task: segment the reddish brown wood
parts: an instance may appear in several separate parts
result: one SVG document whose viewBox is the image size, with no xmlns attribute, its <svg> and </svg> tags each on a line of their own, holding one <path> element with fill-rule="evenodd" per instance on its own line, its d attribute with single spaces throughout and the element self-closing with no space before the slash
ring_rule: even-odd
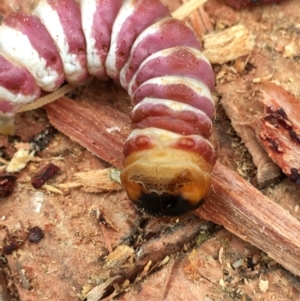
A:
<svg viewBox="0 0 300 301">
<path fill-rule="evenodd" d="M 51 123 L 60 131 L 65 134 L 71 139 L 75 141 L 102 159 L 116 167 L 121 168 L 123 159 L 123 148 L 124 142 L 129 133 L 129 117 L 107 106 L 96 103 L 76 102 L 64 97 L 46 106 L 47 113 Z"/>
<path fill-rule="evenodd" d="M 257 119 L 259 119 L 262 113 L 262 106 L 257 99 L 260 97 L 256 97 L 254 91 L 257 91 L 258 86 L 243 80 L 244 79 L 236 79 L 238 80 L 217 86 L 217 90 L 222 96 L 221 103 L 226 112 L 227 115 L 230 119 L 232 125 L 238 135 L 240 136 L 252 157 L 253 162 L 257 168 L 256 179 L 258 187 L 264 187 L 278 178 L 281 174 L 280 169 L 268 155 L 256 137 L 255 130 L 257 127 Z M 234 88 L 238 85 L 238 89 Z"/>
<path fill-rule="evenodd" d="M 218 224 L 223 225 L 226 229 L 235 234 L 244 240 L 249 242 L 267 253 L 272 258 L 294 274 L 300 275 L 300 263 L 299 259 L 300 253 L 300 225 L 299 221 L 281 207 L 265 196 L 236 173 L 230 170 L 218 162 L 213 169 L 213 181 L 211 193 L 201 208 L 193 212 L 200 217 L 210 220 Z"/>
</svg>

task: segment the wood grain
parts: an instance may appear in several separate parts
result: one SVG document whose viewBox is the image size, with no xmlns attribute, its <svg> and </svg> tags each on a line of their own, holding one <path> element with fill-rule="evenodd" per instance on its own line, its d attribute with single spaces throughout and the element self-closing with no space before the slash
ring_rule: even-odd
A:
<svg viewBox="0 0 300 301">
<path fill-rule="evenodd" d="M 202 218 L 207 219 L 224 226 L 227 230 L 254 245 L 267 253 L 272 258 L 288 270 L 297 275 L 300 275 L 300 263 L 299 259 L 300 253 L 300 225 L 299 221 L 281 207 L 264 195 L 236 173 L 230 170 L 218 162 L 213 169 L 213 181 L 211 193 L 202 207 L 194 211 L 196 215 Z"/>
</svg>

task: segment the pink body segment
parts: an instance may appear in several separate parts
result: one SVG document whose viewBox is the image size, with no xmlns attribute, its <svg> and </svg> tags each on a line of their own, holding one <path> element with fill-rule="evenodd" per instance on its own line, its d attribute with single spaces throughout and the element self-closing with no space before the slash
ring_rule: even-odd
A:
<svg viewBox="0 0 300 301">
<path fill-rule="evenodd" d="M 183 46 L 179 46 L 160 51 L 154 54 L 153 54 L 143 61 L 129 83 L 128 93 L 131 98 L 140 85 L 149 79 L 168 75 L 169 76 L 183 76 L 192 78 L 202 82 L 210 89 L 213 89 L 215 83 L 214 74 L 209 63 L 199 50 Z"/>
<path fill-rule="evenodd" d="M 2 114 L 6 115 L 11 114 L 15 114 L 20 107 L 24 104 L 29 103 L 35 100 L 40 94 L 40 89 L 37 85 L 35 80 L 26 68 L 11 61 L 2 55 L 0 55 L 0 115 Z"/>
<path fill-rule="evenodd" d="M 40 0 L 39 5 L 34 9 L 34 14 L 38 16 L 50 34 L 58 49 L 63 63 L 64 71 L 67 81 L 74 85 L 78 85 L 84 83 L 88 76 L 87 68 L 86 47 L 86 43 L 81 23 L 81 14 L 79 4 L 73 0 Z"/>
<path fill-rule="evenodd" d="M 54 91 L 63 83 L 64 79 L 62 64 L 59 54 L 48 32 L 41 22 L 38 17 L 20 12 L 11 14 L 4 18 L 1 26 L 0 27 L 0 52 L 3 53 L 28 69 L 28 70 L 33 76 L 41 88 L 46 91 Z"/>
<path fill-rule="evenodd" d="M 120 76 L 120 82 L 123 88 L 127 89 L 130 81 L 142 62 L 152 54 L 164 49 L 175 47 L 179 45 L 200 49 L 200 43 L 194 31 L 183 22 L 173 18 L 169 17 L 157 22 L 145 29 L 138 37 L 132 46 L 130 56 L 121 71 Z"/>
<path fill-rule="evenodd" d="M 162 77 L 157 77 L 146 81 L 141 85 L 137 89 L 134 94 L 132 98 L 132 102 L 133 106 L 135 106 L 146 97 L 151 97 L 165 99 L 171 99 L 178 102 L 187 104 L 202 111 L 211 119 L 213 118 L 214 110 L 214 102 L 213 104 L 211 93 L 207 86 L 201 82 L 190 78 L 179 76 L 164 76 Z"/>
<path fill-rule="evenodd" d="M 110 46 L 111 38 L 111 33 L 113 24 L 122 4 L 122 0 L 117 0 L 113 1 L 107 0 L 81 0 L 80 4 L 81 6 L 81 20 L 83 29 L 85 36 L 87 48 L 87 67 L 90 74 L 99 78 L 106 78 L 107 76 L 105 67 L 105 63 Z"/>
<path fill-rule="evenodd" d="M 158 0 L 124 0 L 121 8 L 117 16 L 112 29 L 110 49 L 106 61 L 106 66 L 107 74 L 112 78 L 117 81 L 119 80 L 119 72 L 126 62 L 129 56 L 131 47 L 135 40 L 141 32 L 153 23 L 162 18 L 170 16 L 169 12 Z"/>
</svg>

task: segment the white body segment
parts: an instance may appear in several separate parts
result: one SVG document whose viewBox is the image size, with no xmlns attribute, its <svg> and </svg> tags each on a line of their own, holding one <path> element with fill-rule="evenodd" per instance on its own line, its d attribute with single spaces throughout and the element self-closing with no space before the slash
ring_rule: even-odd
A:
<svg viewBox="0 0 300 301">
<path fill-rule="evenodd" d="M 134 92 L 133 87 L 136 83 L 136 79 L 139 75 L 140 72 L 148 62 L 153 61 L 157 59 L 166 58 L 171 55 L 175 52 L 181 48 L 179 47 L 173 47 L 171 48 L 165 49 L 157 52 L 151 55 L 144 60 L 141 64 L 129 83 L 128 88 L 128 93 L 131 98 L 133 97 Z M 209 65 L 210 65 L 209 61 L 207 59 L 202 53 L 202 52 L 196 49 L 188 47 L 184 47 L 186 50 L 187 48 L 189 52 L 193 54 L 195 58 L 202 60 L 208 64 Z M 158 60 L 157 63 L 159 63 Z"/>
<path fill-rule="evenodd" d="M 126 140 L 130 140 L 136 137 L 141 136 L 147 136 L 157 148 L 162 149 L 168 148 L 169 147 L 173 145 L 179 140 L 183 137 L 191 138 L 195 141 L 200 141 L 205 139 L 206 143 L 212 148 L 213 148 L 212 144 L 207 140 L 201 136 L 199 135 L 186 135 L 186 136 L 179 134 L 166 130 L 153 127 L 148 127 L 150 128 L 140 129 L 134 129 L 130 134 Z"/>
<path fill-rule="evenodd" d="M 104 73 L 105 68 L 103 63 L 102 63 L 95 47 L 96 41 L 93 37 L 92 32 L 94 20 L 94 16 L 96 11 L 97 5 L 97 0 L 80 0 L 81 14 L 81 19 L 83 31 L 86 39 L 87 63 L 87 67 L 89 74 L 94 76 L 98 76 Z"/>
<path fill-rule="evenodd" d="M 28 70 L 36 80 L 38 86 L 42 89 L 49 92 L 53 91 L 57 89 L 56 82 L 61 78 L 61 74 L 59 74 L 51 68 L 46 66 L 47 63 L 45 59 L 41 58 L 39 54 L 32 46 L 27 36 L 19 31 L 2 24 L 0 27 L 0 51 L 17 62 L 21 65 L 27 68 Z"/>
<path fill-rule="evenodd" d="M 146 97 L 133 108 L 132 113 L 132 114 L 140 107 L 146 104 L 149 104 L 154 106 L 157 105 L 163 105 L 173 110 L 174 111 L 180 112 L 183 111 L 190 111 L 194 113 L 200 114 L 204 116 L 206 116 L 206 114 L 202 111 L 187 104 L 176 101 L 171 100 L 167 99 L 162 99 L 156 98 Z"/>
<path fill-rule="evenodd" d="M 40 1 L 36 8 L 34 9 L 33 14 L 40 18 L 41 22 L 43 23 L 57 47 L 62 61 L 64 70 L 65 76 L 68 82 L 76 85 L 84 75 L 86 71 L 85 67 L 81 66 L 81 64 L 78 59 L 77 55 L 70 52 L 68 42 L 63 28 L 57 12 L 48 4 L 46 0 L 40 0 Z"/>
<path fill-rule="evenodd" d="M 142 84 L 141 83 L 140 87 L 150 84 L 157 84 L 162 86 L 166 85 L 171 85 L 175 83 L 184 85 L 190 88 L 195 91 L 200 95 L 210 100 L 213 105 L 214 103 L 212 97 L 211 92 L 207 86 L 203 83 L 200 81 L 196 80 L 192 78 L 181 76 L 161 76 L 163 77 L 158 77 L 152 78 L 146 81 Z"/>
<path fill-rule="evenodd" d="M 124 3 L 123 3 L 115 21 L 112 29 L 111 38 L 111 43 L 107 58 L 105 63 L 106 71 L 109 77 L 116 79 L 119 72 L 118 68 L 117 67 L 117 57 L 118 43 L 117 43 L 120 32 L 126 19 L 132 15 L 135 9 L 133 0 L 124 0 Z"/>
<path fill-rule="evenodd" d="M 0 86 L 0 99 L 4 99 L 9 102 L 10 102 L 14 105 L 20 106 L 33 101 L 38 97 L 38 94 L 25 95 L 20 93 L 16 94 L 5 88 Z"/>
</svg>

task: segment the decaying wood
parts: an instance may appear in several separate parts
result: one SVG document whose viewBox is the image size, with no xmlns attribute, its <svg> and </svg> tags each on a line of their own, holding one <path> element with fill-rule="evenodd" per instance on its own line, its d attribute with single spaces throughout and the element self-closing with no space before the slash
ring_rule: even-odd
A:
<svg viewBox="0 0 300 301">
<path fill-rule="evenodd" d="M 213 183 L 211 195 L 207 199 L 203 209 L 196 210 L 196 214 L 222 225 L 243 239 L 260 248 L 268 254 L 276 261 L 295 274 L 300 276 L 300 264 L 299 260 L 300 252 L 300 223 L 287 212 L 283 212 L 282 208 L 263 195 L 246 181 L 236 174 L 221 164 L 217 164 L 214 169 L 213 174 Z M 68 121 L 69 116 L 65 115 L 63 120 L 59 112 L 61 111 L 60 106 L 65 106 L 63 98 L 51 105 L 51 115 L 50 120 L 61 131 L 72 138 L 74 129 L 73 126 L 74 118 L 79 120 L 82 113 L 82 109 L 81 104 L 67 99 L 68 106 L 72 106 L 72 122 Z M 101 135 L 95 136 L 93 142 L 97 144 L 97 149 L 90 144 L 92 140 L 87 140 L 85 135 L 80 136 L 82 141 L 76 136 L 77 142 L 93 152 L 97 156 L 103 159 L 103 151 L 106 147 L 107 140 L 116 139 L 113 133 L 106 133 L 106 140 L 102 140 Z M 105 126 L 109 126 L 113 125 L 119 128 L 129 128 L 128 119 L 124 118 L 122 119 L 118 118 L 118 114 L 113 109 L 107 110 L 106 107 L 99 106 L 97 113 L 100 116 L 106 116 L 110 123 Z M 102 124 L 99 128 L 99 123 L 83 123 L 80 127 L 81 131 L 87 135 L 89 132 L 100 133 L 103 131 Z M 116 166 L 122 159 L 122 149 L 125 139 L 125 135 L 118 135 L 118 141 L 115 145 L 115 154 L 120 155 L 112 161 Z M 83 104 L 85 108 L 84 115 L 91 116 L 90 110 L 94 110 L 94 106 L 87 103 Z"/>
<path fill-rule="evenodd" d="M 237 25 L 230 28 L 220 32 L 213 32 L 203 37 L 204 43 L 204 49 L 203 53 L 208 59 L 212 64 L 219 63 L 217 64 L 222 64 L 226 62 L 234 60 L 242 56 L 247 55 L 251 52 L 254 46 L 254 36 L 250 33 L 248 29 L 242 25 Z"/>
<path fill-rule="evenodd" d="M 273 162 L 257 139 L 254 130 L 257 125 L 254 117 L 262 109 L 257 102 L 257 98 L 253 97 L 252 91 L 258 88 L 243 82 L 245 81 L 237 80 L 239 81 L 234 81 L 218 86 L 217 90 L 222 96 L 220 101 L 228 116 L 230 117 L 231 123 L 237 133 L 242 139 L 245 145 L 252 156 L 253 162 L 257 168 L 256 180 L 258 187 L 262 188 L 272 182 L 280 176 L 280 168 Z"/>
<path fill-rule="evenodd" d="M 5 264 L 1 263 L 0 264 L 0 300 L 3 301 L 10 301 L 11 299 L 10 293 L 8 287 L 7 278 L 4 271 L 6 268 L 8 271 L 8 268 L 3 265 Z"/>
<path fill-rule="evenodd" d="M 256 129 L 256 133 L 259 140 L 264 147 L 268 154 L 281 168 L 285 174 L 289 176 L 291 180 L 297 182 L 300 186 L 300 124 L 299 120 L 300 112 L 300 101 L 286 91 L 282 88 L 272 83 L 264 83 L 261 91 L 262 95 L 259 98 L 264 107 L 263 115 L 259 119 Z"/>
<path fill-rule="evenodd" d="M 135 252 L 132 248 L 124 245 L 120 245 L 110 254 L 106 258 L 103 267 L 106 278 L 117 277 L 116 279 L 119 284 L 115 289 L 115 293 L 118 294 L 124 290 L 126 284 L 135 277 L 139 281 L 143 279 L 147 276 L 154 270 L 166 264 L 169 260 L 168 254 L 180 251 L 181 247 L 178 241 L 181 241 L 186 244 L 193 240 L 198 235 L 205 223 L 204 221 L 199 221 L 195 216 L 189 216 L 180 223 L 176 223 L 166 231 L 165 231 L 163 236 L 146 241 L 139 247 L 139 251 Z M 103 286 L 95 286 L 88 294 L 83 296 L 89 300 L 99 300 Z"/>
<path fill-rule="evenodd" d="M 241 9 L 247 7 L 248 7 L 257 5 L 268 4 L 276 3 L 281 2 L 286 0 L 268 0 L 254 1 L 246 0 L 242 1 L 236 0 L 221 0 L 236 9 Z"/>
<path fill-rule="evenodd" d="M 70 99 L 64 97 L 46 106 L 47 113 L 51 123 L 60 131 L 93 153 L 98 155 L 102 159 L 116 167 L 121 168 L 123 159 L 123 148 L 125 140 L 129 133 L 129 117 L 107 106 L 104 106 L 98 103 L 93 105 L 89 103 L 81 102 L 76 103 Z"/>
</svg>

